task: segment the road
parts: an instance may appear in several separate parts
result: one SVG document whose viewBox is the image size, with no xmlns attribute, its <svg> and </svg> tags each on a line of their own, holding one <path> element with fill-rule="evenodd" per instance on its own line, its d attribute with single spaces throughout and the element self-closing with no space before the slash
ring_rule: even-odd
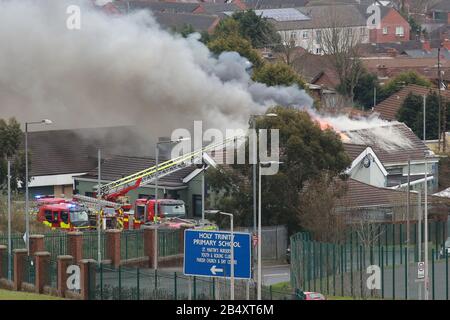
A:
<svg viewBox="0 0 450 320">
<path fill-rule="evenodd" d="M 282 264 L 284 265 L 277 265 L 263 266 L 263 284 L 266 285 L 271 285 L 282 282 L 286 282 L 290 281 L 290 265 L 286 264 Z"/>
</svg>

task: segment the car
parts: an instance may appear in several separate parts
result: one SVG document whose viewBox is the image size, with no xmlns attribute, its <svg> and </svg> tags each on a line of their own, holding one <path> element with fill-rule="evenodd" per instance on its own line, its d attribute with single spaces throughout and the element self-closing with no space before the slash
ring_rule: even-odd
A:
<svg viewBox="0 0 450 320">
<path fill-rule="evenodd" d="M 439 253 L 441 258 L 445 258 L 445 251 L 447 252 L 450 257 L 450 237 L 448 237 L 444 244 L 445 245 L 441 247 L 440 253 Z"/>
<path fill-rule="evenodd" d="M 316 292 L 304 292 L 305 298 L 305 300 L 326 300 L 325 296 L 323 294 Z"/>
<path fill-rule="evenodd" d="M 294 293 L 295 298 L 299 300 L 326 300 L 325 296 L 323 294 L 316 292 L 305 292 L 300 289 L 297 288 Z"/>
</svg>

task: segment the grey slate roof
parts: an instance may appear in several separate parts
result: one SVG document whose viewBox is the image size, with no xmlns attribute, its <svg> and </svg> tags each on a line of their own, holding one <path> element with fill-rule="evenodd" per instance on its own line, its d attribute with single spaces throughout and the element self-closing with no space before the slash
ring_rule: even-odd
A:
<svg viewBox="0 0 450 320">
<path fill-rule="evenodd" d="M 241 10 L 236 4 L 232 3 L 203 3 L 202 2 L 201 7 L 203 7 L 206 14 L 219 14 L 224 12 L 233 11 L 239 11 Z"/>
<path fill-rule="evenodd" d="M 218 17 L 213 15 L 193 14 L 189 13 L 181 13 L 159 12 L 153 12 L 154 15 L 158 23 L 163 27 L 169 29 L 181 30 L 185 26 L 189 25 L 193 27 L 195 31 L 208 31 L 209 28 L 213 26 Z"/>
<path fill-rule="evenodd" d="M 28 144 L 31 157 L 30 174 L 34 176 L 63 174 L 87 172 L 97 166 L 97 154 L 98 148 L 102 149 L 102 157 L 108 157 L 115 153 L 128 154 L 139 154 L 145 150 L 145 144 L 149 144 L 140 137 L 133 127 L 115 127 L 97 128 L 66 130 L 34 131 L 28 133 Z"/>
<path fill-rule="evenodd" d="M 117 1 L 115 4 L 121 11 L 125 13 L 129 10 L 132 11 L 145 9 L 150 10 L 153 12 L 161 12 L 184 13 L 191 13 L 199 7 L 200 3 L 184 2 L 178 2 L 148 1 L 125 1 Z"/>
<path fill-rule="evenodd" d="M 156 162 L 155 159 L 147 157 L 135 157 L 116 155 L 102 163 L 101 172 L 102 180 L 113 181 L 148 168 L 154 166 Z M 186 185 L 181 181 L 197 168 L 194 166 L 190 166 L 158 179 L 158 185 L 169 187 L 181 187 Z M 97 179 L 97 168 L 92 168 L 87 174 L 80 177 L 80 178 Z"/>
<path fill-rule="evenodd" d="M 278 31 L 286 30 L 307 29 L 327 28 L 337 24 L 340 26 L 350 27 L 357 26 L 366 26 L 366 20 L 354 5 L 340 5 L 336 6 L 319 6 L 303 7 L 295 8 L 312 19 L 309 20 L 295 21 L 275 21 L 271 19 L 270 20 Z"/>
<path fill-rule="evenodd" d="M 257 9 L 261 9 L 282 8 L 288 8 L 301 7 L 306 5 L 309 1 L 310 0 L 243 0 L 243 2 L 248 8 Z"/>
<path fill-rule="evenodd" d="M 450 12 L 450 1 L 448 0 L 443 0 L 439 3 L 438 3 L 431 8 L 431 11 L 437 11 Z"/>
<path fill-rule="evenodd" d="M 378 127 L 366 129 L 346 131 L 343 131 L 344 134 L 348 135 L 350 139 L 343 142 L 348 143 L 363 144 L 371 147 L 384 165 L 398 163 L 407 163 L 408 159 L 415 160 L 424 160 L 425 152 L 430 149 L 412 132 L 412 130 L 403 123 L 399 123 L 388 126 Z M 381 129 L 391 130 L 386 132 L 387 138 L 389 139 L 388 143 L 393 142 L 394 138 L 393 135 L 398 135 L 398 140 L 402 139 L 402 144 L 395 144 L 394 142 L 390 148 L 386 148 L 385 141 L 381 141 L 379 133 Z"/>
</svg>

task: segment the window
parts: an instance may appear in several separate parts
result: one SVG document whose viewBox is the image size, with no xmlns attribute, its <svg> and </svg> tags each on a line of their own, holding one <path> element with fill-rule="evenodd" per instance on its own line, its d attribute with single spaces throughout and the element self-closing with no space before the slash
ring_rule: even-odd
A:
<svg viewBox="0 0 450 320">
<path fill-rule="evenodd" d="M 316 48 L 316 50 L 315 54 L 321 54 L 321 48 Z"/>
<path fill-rule="evenodd" d="M 400 27 L 396 27 L 396 36 L 398 36 L 403 37 L 404 35 L 404 29 L 401 25 Z"/>
<path fill-rule="evenodd" d="M 201 211 L 202 209 L 202 196 L 200 195 L 193 195 L 193 213 L 194 217 L 201 217 L 202 215 Z"/>
<path fill-rule="evenodd" d="M 138 198 L 141 199 L 150 199 L 150 195 L 146 194 L 139 194 Z"/>
<path fill-rule="evenodd" d="M 95 197 L 96 196 L 94 192 L 85 192 L 85 196 L 91 197 Z"/>
<path fill-rule="evenodd" d="M 50 222 L 53 221 L 53 215 L 51 210 L 45 210 L 44 215 L 45 213 L 45 219 Z"/>
<path fill-rule="evenodd" d="M 309 37 L 309 32 L 307 31 L 303 31 L 303 39 L 308 39 Z"/>
<path fill-rule="evenodd" d="M 321 42 L 321 30 L 317 30 L 316 32 L 316 36 L 317 40 L 315 41 L 320 42 Z"/>
<path fill-rule="evenodd" d="M 61 214 L 61 221 L 66 224 L 70 221 L 68 221 L 69 219 L 69 215 L 67 211 L 62 211 Z"/>
<path fill-rule="evenodd" d="M 59 212 L 55 212 L 57 211 L 53 212 L 53 222 L 55 222 L 55 223 L 59 221 L 58 218 Z"/>
<path fill-rule="evenodd" d="M 383 27 L 383 35 L 387 35 L 388 33 L 388 27 Z"/>
</svg>

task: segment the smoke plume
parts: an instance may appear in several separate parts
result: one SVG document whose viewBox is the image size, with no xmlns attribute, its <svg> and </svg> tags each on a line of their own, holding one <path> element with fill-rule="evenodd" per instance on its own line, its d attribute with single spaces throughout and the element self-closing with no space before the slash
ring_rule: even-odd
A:
<svg viewBox="0 0 450 320">
<path fill-rule="evenodd" d="M 78 128 L 121 125 L 137 125 L 147 135 L 169 135 L 174 128 L 191 128 L 193 120 L 204 120 L 204 127 L 231 128 L 246 126 L 249 114 L 266 112 L 267 107 L 275 103 L 290 106 L 310 106 L 313 100 L 302 90 L 297 87 L 270 87 L 250 81 L 249 62 L 235 53 L 225 53 L 217 57 L 213 56 L 194 34 L 186 39 L 162 30 L 148 11 L 122 16 L 109 16 L 94 8 L 90 0 L 48 0 L 44 1 L 22 0 L 0 1 L 0 41 L 2 45 L 0 52 L 0 117 L 16 116 L 21 122 L 45 118 L 52 119 L 55 124 L 53 128 Z M 75 4 L 81 6 L 81 30 L 69 30 L 66 25 L 68 6 Z"/>
</svg>

